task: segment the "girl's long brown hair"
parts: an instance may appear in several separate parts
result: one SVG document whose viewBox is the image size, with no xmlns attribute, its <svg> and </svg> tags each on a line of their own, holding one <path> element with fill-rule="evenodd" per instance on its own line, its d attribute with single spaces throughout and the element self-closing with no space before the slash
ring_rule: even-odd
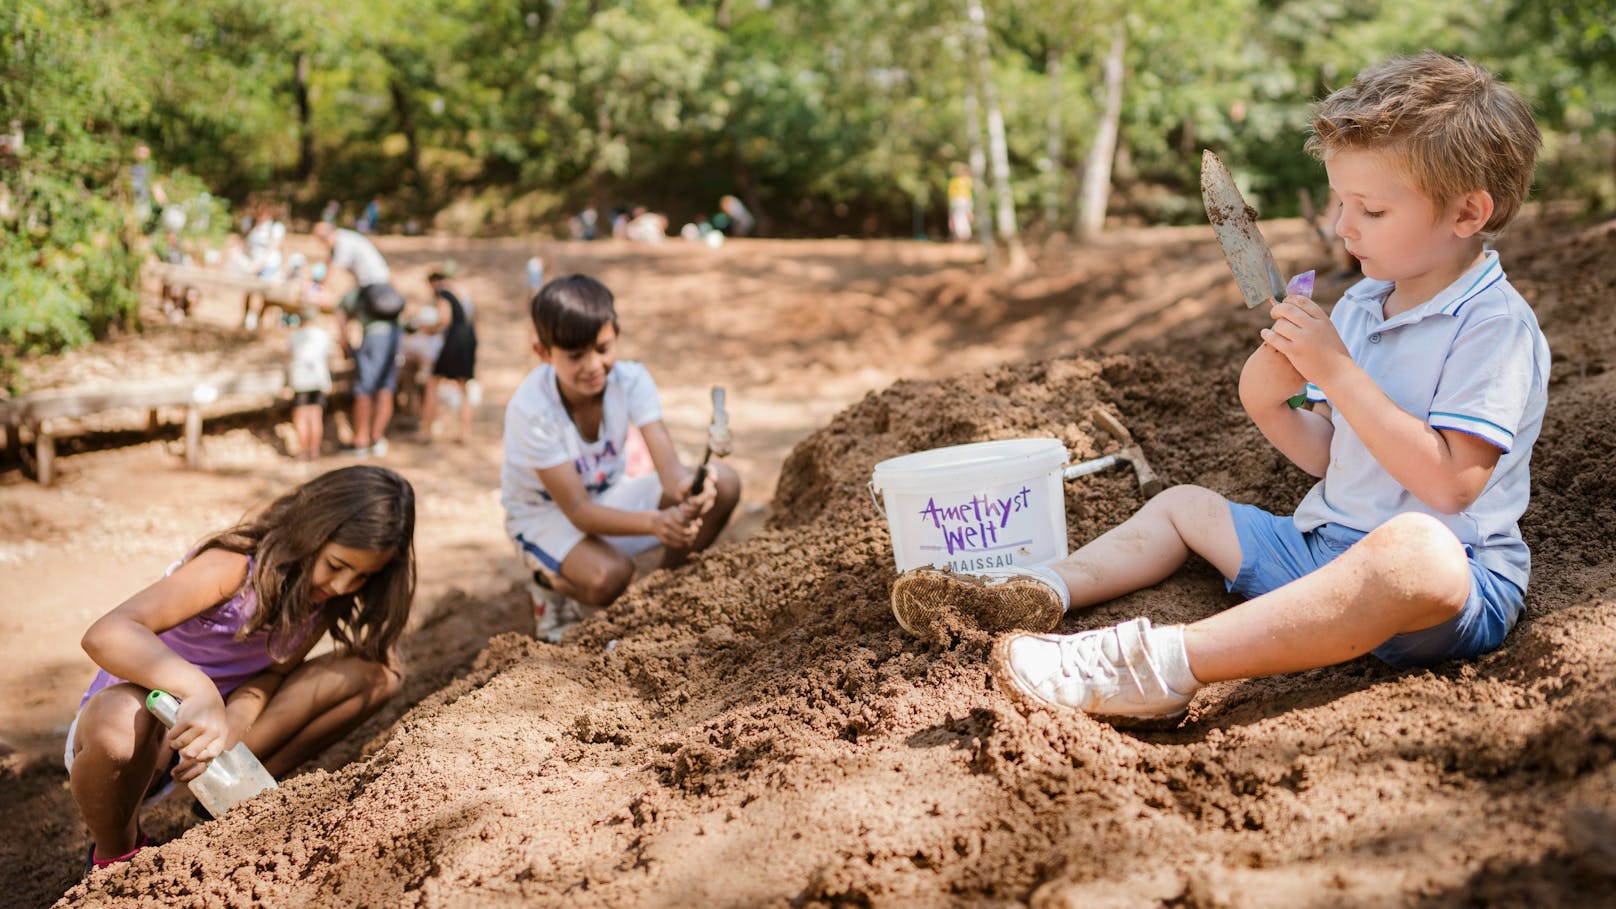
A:
<svg viewBox="0 0 1616 909">
<path fill-rule="evenodd" d="M 342 468 L 322 475 L 281 496 L 256 515 L 206 540 L 196 551 L 218 548 L 252 557 L 252 570 L 247 582 L 257 594 L 256 611 L 238 639 L 262 627 L 270 630 L 270 652 L 281 657 L 298 646 L 297 634 L 322 608 L 331 614 L 330 634 L 347 652 L 371 661 L 384 662 L 405 627 L 415 588 L 413 540 L 415 507 L 413 487 L 393 470 L 369 465 Z M 312 601 L 311 578 L 316 557 L 327 543 L 391 554 L 389 561 L 354 594 L 332 598 L 319 606 Z"/>
</svg>

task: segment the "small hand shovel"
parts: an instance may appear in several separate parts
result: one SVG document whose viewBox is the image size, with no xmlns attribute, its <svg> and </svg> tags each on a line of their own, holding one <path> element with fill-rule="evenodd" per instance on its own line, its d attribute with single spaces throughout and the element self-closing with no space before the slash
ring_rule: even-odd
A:
<svg viewBox="0 0 1616 909">
<path fill-rule="evenodd" d="M 725 407 L 725 393 L 723 387 L 716 385 L 711 389 L 713 414 L 708 430 L 706 450 L 703 458 L 697 469 L 690 490 L 692 496 L 700 494 L 703 490 L 708 470 L 708 464 L 713 454 L 723 458 L 733 451 L 733 440 Z"/>
</svg>

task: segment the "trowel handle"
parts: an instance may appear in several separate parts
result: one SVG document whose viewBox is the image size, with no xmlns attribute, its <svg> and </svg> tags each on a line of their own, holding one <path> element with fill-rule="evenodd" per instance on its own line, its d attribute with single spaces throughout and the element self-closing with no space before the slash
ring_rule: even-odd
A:
<svg viewBox="0 0 1616 909">
<path fill-rule="evenodd" d="M 1068 480 L 1094 473 L 1120 463 L 1122 459 L 1116 454 L 1103 456 L 1066 467 L 1062 473 L 1063 479 Z"/>
<path fill-rule="evenodd" d="M 703 459 L 696 470 L 694 478 L 691 485 L 689 495 L 693 496 L 698 495 L 702 492 L 708 470 L 708 462 L 712 453 L 711 448 L 708 448 Z"/>
<path fill-rule="evenodd" d="M 146 698 L 145 707 L 166 727 L 173 727 L 177 719 L 177 712 L 180 705 L 179 701 L 167 692 L 159 689 L 151 691 Z"/>
</svg>

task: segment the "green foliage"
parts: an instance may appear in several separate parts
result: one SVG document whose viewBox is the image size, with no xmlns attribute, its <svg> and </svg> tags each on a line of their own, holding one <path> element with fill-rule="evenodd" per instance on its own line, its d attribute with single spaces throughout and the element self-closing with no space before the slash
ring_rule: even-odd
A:
<svg viewBox="0 0 1616 909">
<path fill-rule="evenodd" d="M 925 207 L 938 229 L 948 171 L 970 148 L 963 102 L 972 69 L 963 50 L 964 0 L 723 0 L 705 5 L 675 0 L 305 0 L 290 6 L 275 0 L 7 0 L 0 8 L 0 109 L 19 119 L 28 148 L 3 170 L 0 341 L 11 352 L 69 343 L 133 318 L 134 252 L 146 243 L 130 216 L 128 169 L 135 140 L 151 144 L 155 171 L 192 226 L 215 236 L 227 225 L 221 198 L 281 197 L 309 216 L 334 197 L 354 211 L 378 194 L 388 215 L 507 230 L 560 221 L 577 207 L 653 204 L 677 222 L 710 214 L 720 194 L 738 193 L 775 233 L 910 233 L 913 205 Z M 1538 194 L 1616 205 L 1616 0 L 1547 3 L 1525 0 L 986 0 L 994 80 L 1008 132 L 1013 193 L 1029 222 L 1054 192 L 1066 224 L 1100 115 L 1104 57 L 1117 23 L 1126 25 L 1127 67 L 1113 213 L 1156 221 L 1200 221 L 1195 165 L 1202 146 L 1222 152 L 1265 215 L 1294 212 L 1298 190 L 1319 191 L 1322 170 L 1301 152 L 1310 103 L 1384 56 L 1430 47 L 1467 55 L 1503 74 L 1534 104 L 1546 137 Z"/>
</svg>

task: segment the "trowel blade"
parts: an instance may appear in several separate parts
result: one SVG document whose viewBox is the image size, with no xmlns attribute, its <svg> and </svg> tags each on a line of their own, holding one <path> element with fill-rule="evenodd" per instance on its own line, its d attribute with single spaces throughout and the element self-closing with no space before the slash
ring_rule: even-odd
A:
<svg viewBox="0 0 1616 909">
<path fill-rule="evenodd" d="M 1266 301 L 1284 299 L 1286 284 L 1278 269 L 1271 252 L 1256 224 L 1256 211 L 1247 205 L 1232 176 L 1218 156 L 1209 150 L 1204 150 L 1201 171 L 1201 189 L 1206 210 L 1214 231 L 1248 307 L 1254 307 Z"/>
</svg>

